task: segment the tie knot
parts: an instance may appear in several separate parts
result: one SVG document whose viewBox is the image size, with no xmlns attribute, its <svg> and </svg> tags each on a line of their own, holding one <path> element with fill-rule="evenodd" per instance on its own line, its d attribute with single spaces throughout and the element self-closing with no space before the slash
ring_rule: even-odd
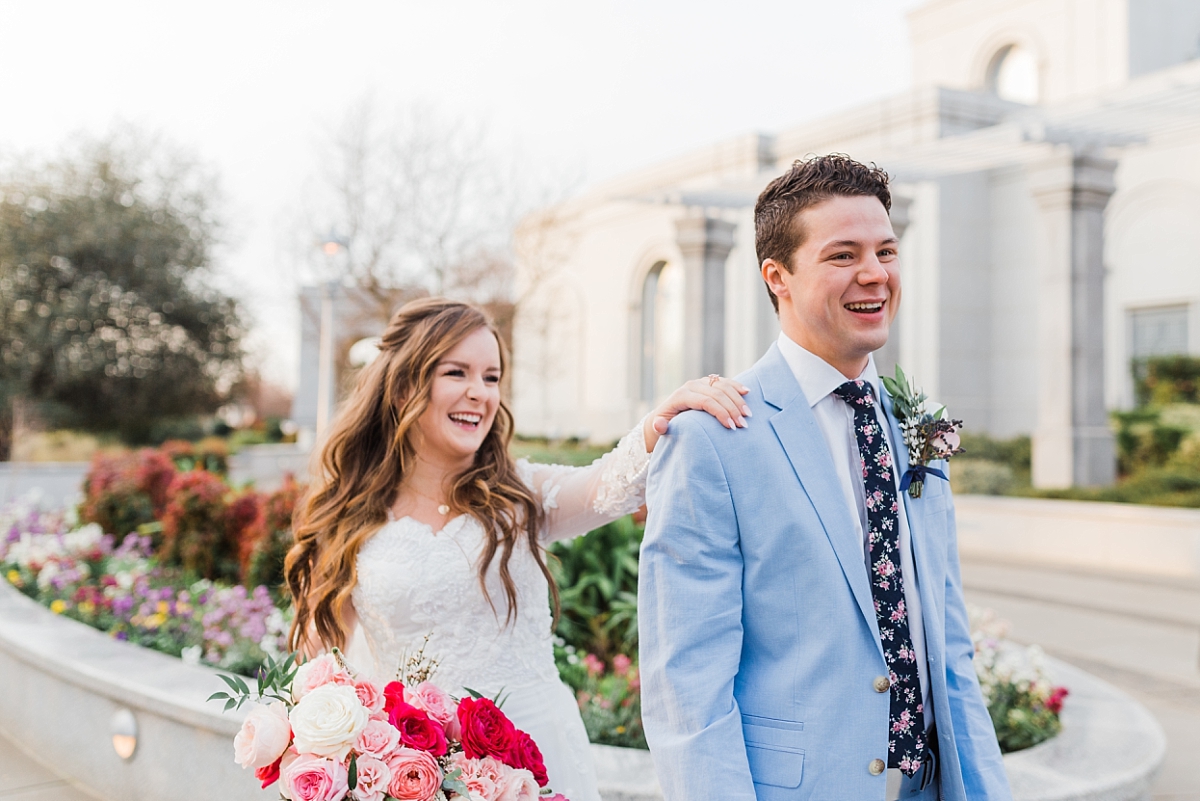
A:
<svg viewBox="0 0 1200 801">
<path fill-rule="evenodd" d="M 874 405 L 874 397 L 871 384 L 861 380 L 852 380 L 840 385 L 833 393 L 852 406 L 861 406 L 869 408 Z"/>
</svg>

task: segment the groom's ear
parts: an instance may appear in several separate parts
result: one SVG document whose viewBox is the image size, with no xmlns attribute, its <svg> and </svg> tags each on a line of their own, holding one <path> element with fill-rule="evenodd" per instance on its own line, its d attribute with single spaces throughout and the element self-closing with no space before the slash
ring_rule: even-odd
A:
<svg viewBox="0 0 1200 801">
<path fill-rule="evenodd" d="M 774 259 L 768 258 L 763 261 L 761 267 L 761 275 L 771 293 L 779 298 L 790 297 L 790 291 L 783 277 L 783 273 L 790 273 L 783 264 Z"/>
</svg>

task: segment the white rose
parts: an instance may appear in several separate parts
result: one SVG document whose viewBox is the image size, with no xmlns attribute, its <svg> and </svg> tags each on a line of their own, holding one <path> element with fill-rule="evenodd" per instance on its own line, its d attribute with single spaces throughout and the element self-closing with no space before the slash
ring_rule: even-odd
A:
<svg viewBox="0 0 1200 801">
<path fill-rule="evenodd" d="M 267 705 L 256 704 L 248 714 L 234 740 L 235 754 L 235 761 L 243 767 L 256 769 L 271 765 L 283 754 L 291 739 L 291 730 L 288 718 L 286 705 L 277 700 Z"/>
<path fill-rule="evenodd" d="M 297 751 L 344 760 L 370 719 L 370 712 L 359 700 L 353 686 L 327 684 L 318 687 L 307 693 L 291 711 L 290 720 Z"/>
</svg>

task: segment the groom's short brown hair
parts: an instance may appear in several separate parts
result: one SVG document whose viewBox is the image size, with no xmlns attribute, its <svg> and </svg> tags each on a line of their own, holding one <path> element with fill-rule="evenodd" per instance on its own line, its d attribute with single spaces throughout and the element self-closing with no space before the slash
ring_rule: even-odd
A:
<svg viewBox="0 0 1200 801">
<path fill-rule="evenodd" d="M 789 260 L 804 241 L 805 233 L 799 212 L 829 198 L 837 196 L 875 196 L 890 213 L 891 199 L 887 173 L 875 166 L 862 164 L 842 154 L 832 154 L 795 161 L 789 171 L 771 181 L 757 199 L 754 214 L 757 256 L 759 268 L 767 258 L 777 261 L 790 272 L 794 269 Z M 767 290 L 774 308 L 778 313 L 778 300 L 768 286 Z"/>
</svg>

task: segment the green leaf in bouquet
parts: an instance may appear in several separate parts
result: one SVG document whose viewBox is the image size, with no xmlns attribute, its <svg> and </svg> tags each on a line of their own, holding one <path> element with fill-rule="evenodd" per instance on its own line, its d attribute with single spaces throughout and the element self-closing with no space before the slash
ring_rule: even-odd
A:
<svg viewBox="0 0 1200 801">
<path fill-rule="evenodd" d="M 239 686 L 241 679 L 224 674 L 218 674 L 219 678 L 225 682 L 234 693 L 240 693 L 244 691 Z M 248 693 L 248 687 L 245 691 Z"/>
<path fill-rule="evenodd" d="M 353 791 L 357 786 L 358 775 L 357 768 L 357 755 L 351 752 L 348 768 L 348 774 L 347 785 L 349 790 Z"/>
<path fill-rule="evenodd" d="M 441 786 L 444 791 L 456 793 L 464 798 L 469 797 L 469 789 L 465 783 L 461 779 L 462 772 L 461 768 L 454 768 L 445 775 Z"/>
<path fill-rule="evenodd" d="M 236 699 L 230 698 L 226 701 L 224 707 L 223 712 L 227 712 L 231 709 L 235 707 L 240 705 Z"/>
<path fill-rule="evenodd" d="M 483 694 L 469 687 L 463 687 L 466 691 L 473 699 L 478 700 L 486 698 Z"/>
<path fill-rule="evenodd" d="M 231 698 L 227 693 L 223 692 L 216 692 L 211 695 L 205 702 L 210 702 L 214 700 L 227 700 Z"/>
</svg>

